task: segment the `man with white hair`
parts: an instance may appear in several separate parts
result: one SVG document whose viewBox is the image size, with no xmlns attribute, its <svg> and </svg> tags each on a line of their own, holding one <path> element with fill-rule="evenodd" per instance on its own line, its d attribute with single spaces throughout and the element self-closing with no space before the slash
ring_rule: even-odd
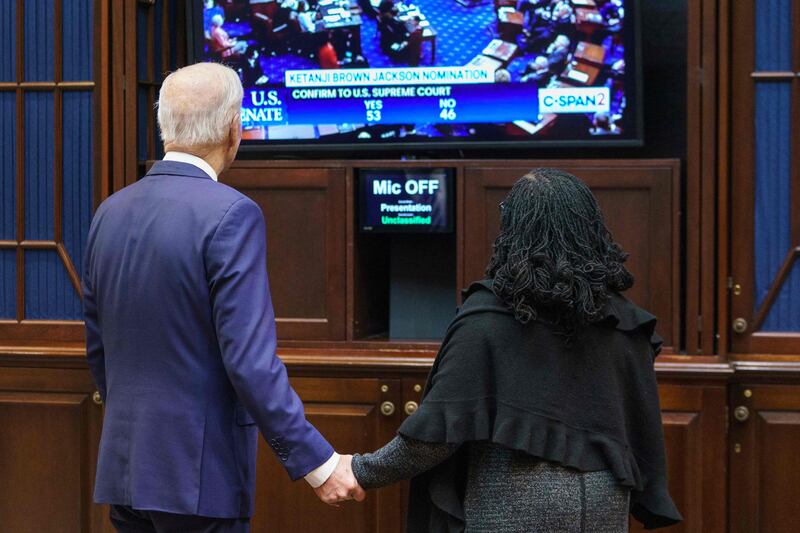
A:
<svg viewBox="0 0 800 533">
<path fill-rule="evenodd" d="M 571 46 L 570 39 L 564 35 L 558 35 L 548 47 L 546 53 L 551 72 L 561 72 L 569 59 Z"/>
<path fill-rule="evenodd" d="M 521 82 L 536 82 L 539 87 L 546 87 L 552 75 L 550 63 L 547 57 L 540 55 L 527 65 L 521 78 Z"/>
<path fill-rule="evenodd" d="M 247 42 L 238 40 L 230 37 L 228 33 L 222 28 L 224 21 L 224 17 L 218 14 L 211 17 L 211 27 L 210 34 L 212 51 L 218 54 L 224 59 L 241 56 L 247 51 L 248 46 Z"/>
<path fill-rule="evenodd" d="M 217 182 L 217 176 L 234 160 L 241 138 L 240 114 L 243 89 L 234 71 L 219 64 L 203 63 L 181 69 L 166 78 L 160 91 L 158 121 L 167 154 L 140 181 L 114 194 L 99 206 L 91 225 L 82 280 L 88 362 L 105 407 L 94 494 L 95 502 L 111 504 L 111 520 L 120 532 L 246 532 L 253 509 L 257 439 L 259 429 L 293 480 L 304 476 L 325 503 L 365 497 L 351 472 L 351 456 L 340 456 L 305 418 L 302 403 L 288 382 L 285 367 L 276 355 L 275 323 L 266 270 L 265 220 L 258 205 L 238 191 Z"/>
</svg>

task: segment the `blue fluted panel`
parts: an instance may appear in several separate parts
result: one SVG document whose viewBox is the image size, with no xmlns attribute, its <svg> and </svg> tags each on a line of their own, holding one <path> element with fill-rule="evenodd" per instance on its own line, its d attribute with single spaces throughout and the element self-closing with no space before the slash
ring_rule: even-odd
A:
<svg viewBox="0 0 800 533">
<path fill-rule="evenodd" d="M 789 276 L 785 281 L 779 294 L 769 312 L 761 329 L 764 331 L 777 332 L 795 332 L 800 331 L 800 260 L 796 260 Z"/>
<path fill-rule="evenodd" d="M 62 52 L 63 58 L 63 79 L 71 81 L 78 80 L 92 80 L 92 66 L 94 45 L 93 22 L 93 0 L 63 0 L 62 9 L 63 20 L 62 33 L 63 48 Z"/>
<path fill-rule="evenodd" d="M 16 9 L 16 2 L 12 1 L 2 1 L 0 4 L 0 50 L 3 50 L 0 54 L 0 82 L 16 81 L 16 42 L 17 38 L 16 31 L 16 22 L 17 18 Z"/>
<path fill-rule="evenodd" d="M 16 198 L 15 187 L 16 179 L 16 94 L 12 92 L 0 92 L 0 240 L 11 240 L 15 239 L 16 226 L 15 222 L 16 210 L 15 204 Z"/>
<path fill-rule="evenodd" d="M 71 319 L 78 320 L 82 319 L 81 303 L 77 293 L 57 252 L 49 250 L 26 250 L 25 255 L 25 317 L 32 320 L 63 319 Z"/>
<path fill-rule="evenodd" d="M 791 84 L 784 82 L 761 82 L 756 85 L 755 100 L 755 259 L 756 305 L 760 307 L 790 248 L 790 188 L 791 166 L 791 124 L 789 111 L 791 107 Z M 785 319 L 777 316 L 779 322 Z"/>
<path fill-rule="evenodd" d="M 48 92 L 37 92 L 33 91 L 25 94 L 25 217 L 25 239 L 30 240 L 52 240 L 54 224 L 54 184 L 53 180 L 54 160 L 54 140 L 53 123 L 54 117 L 53 94 Z"/>
<path fill-rule="evenodd" d="M 11 319 L 16 318 L 16 250 L 0 250 L 0 319 Z"/>
<path fill-rule="evenodd" d="M 792 70 L 792 0 L 760 0 L 756 2 L 755 17 L 755 32 L 756 70 L 763 71 Z"/>
<path fill-rule="evenodd" d="M 54 28 L 53 24 L 54 14 L 54 0 L 25 0 L 24 5 L 24 64 L 25 80 L 30 81 L 53 81 L 54 47 Z"/>
<path fill-rule="evenodd" d="M 65 92 L 63 98 L 63 218 L 62 234 L 65 247 L 79 275 L 82 271 L 83 253 L 92 213 L 93 183 L 93 101 L 91 92 Z"/>
<path fill-rule="evenodd" d="M 137 75 L 139 80 L 143 80 L 147 79 L 147 60 L 148 56 L 147 49 L 147 14 L 149 10 L 153 8 L 137 3 L 136 32 L 137 30 Z"/>
</svg>

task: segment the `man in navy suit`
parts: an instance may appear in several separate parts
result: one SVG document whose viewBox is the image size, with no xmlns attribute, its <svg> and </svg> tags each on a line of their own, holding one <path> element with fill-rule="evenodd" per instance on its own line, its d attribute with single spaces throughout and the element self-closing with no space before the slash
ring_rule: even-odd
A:
<svg viewBox="0 0 800 533">
<path fill-rule="evenodd" d="M 109 197 L 98 209 L 92 223 L 87 246 L 83 286 L 88 362 L 105 406 L 94 496 L 96 502 L 111 504 L 111 520 L 121 532 L 246 532 L 253 509 L 257 438 L 259 429 L 293 480 L 305 477 L 325 503 L 365 497 L 350 469 L 350 456 L 340 456 L 305 418 L 302 403 L 288 382 L 285 367 L 276 355 L 275 323 L 267 278 L 265 223 L 260 207 L 244 195 L 218 182 L 216 176 L 234 160 L 241 137 L 240 109 L 244 91 L 234 71 L 221 65 L 206 63 L 186 67 L 167 77 L 160 91 L 158 119 L 167 154 L 141 180 Z"/>
</svg>

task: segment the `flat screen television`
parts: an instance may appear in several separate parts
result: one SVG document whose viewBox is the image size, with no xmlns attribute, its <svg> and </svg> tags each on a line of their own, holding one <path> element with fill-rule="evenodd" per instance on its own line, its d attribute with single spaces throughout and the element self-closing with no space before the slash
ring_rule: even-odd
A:
<svg viewBox="0 0 800 533">
<path fill-rule="evenodd" d="M 341 148 L 401 146 L 411 148 L 559 145 L 641 145 L 642 139 L 637 0 L 188 0 L 190 61 L 220 61 L 238 71 L 244 88 L 242 118 L 244 147 L 264 149 Z"/>
<path fill-rule="evenodd" d="M 454 214 L 453 209 L 453 168 L 392 168 L 390 169 L 359 169 L 358 174 L 359 208 L 359 223 L 360 231 L 366 233 L 449 233 L 453 231 Z"/>
</svg>

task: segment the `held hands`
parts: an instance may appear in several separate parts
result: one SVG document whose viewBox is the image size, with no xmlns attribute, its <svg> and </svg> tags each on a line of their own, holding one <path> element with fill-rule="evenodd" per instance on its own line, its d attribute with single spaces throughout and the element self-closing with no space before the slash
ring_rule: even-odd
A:
<svg viewBox="0 0 800 533">
<path fill-rule="evenodd" d="M 352 455 L 342 455 L 334 471 L 325 483 L 314 490 L 316 494 L 321 501 L 330 505 L 335 505 L 340 502 L 353 499 L 361 503 L 365 498 L 365 492 L 359 485 L 352 471 Z"/>
</svg>

